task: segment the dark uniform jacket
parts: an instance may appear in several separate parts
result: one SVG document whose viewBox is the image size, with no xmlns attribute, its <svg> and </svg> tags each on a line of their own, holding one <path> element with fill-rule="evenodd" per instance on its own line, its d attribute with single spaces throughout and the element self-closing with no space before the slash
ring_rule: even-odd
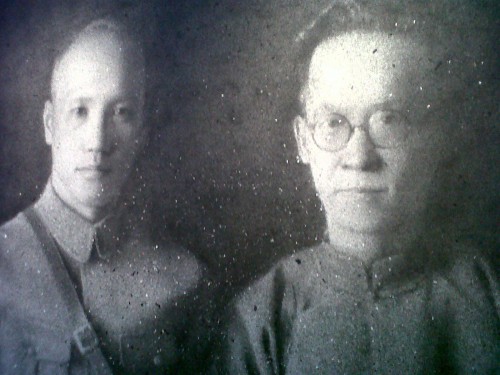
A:
<svg viewBox="0 0 500 375">
<path fill-rule="evenodd" d="M 486 263 L 478 255 L 463 248 L 455 248 L 449 259 L 429 252 L 419 259 L 414 255 L 407 257 L 400 255 L 378 260 L 368 267 L 355 258 L 339 254 L 327 243 L 298 253 L 282 261 L 263 278 L 243 293 L 236 303 L 236 311 L 224 342 L 225 351 L 217 368 L 217 373 L 230 374 L 361 374 L 367 373 L 394 374 L 472 373 L 491 374 L 500 372 L 499 328 L 499 297 L 496 282 Z"/>
<path fill-rule="evenodd" d="M 0 374 L 84 374 L 107 373 L 105 368 L 98 368 L 94 355 L 98 351 L 115 373 L 178 373 L 180 364 L 187 354 L 190 329 L 195 326 L 203 304 L 200 300 L 206 275 L 205 270 L 193 255 L 184 249 L 171 243 L 156 243 L 151 241 L 141 221 L 119 214 L 110 216 L 94 226 L 74 212 L 59 199 L 49 183 L 42 197 L 33 207 L 60 254 L 59 263 L 48 255 L 48 251 L 27 220 L 26 213 L 21 213 L 0 228 Z M 92 344 L 91 330 L 77 328 L 71 314 L 75 306 L 71 301 L 80 303 L 91 326 L 99 339 L 99 347 L 89 347 L 91 356 L 79 349 Z M 74 286 L 76 293 L 70 295 Z"/>
</svg>

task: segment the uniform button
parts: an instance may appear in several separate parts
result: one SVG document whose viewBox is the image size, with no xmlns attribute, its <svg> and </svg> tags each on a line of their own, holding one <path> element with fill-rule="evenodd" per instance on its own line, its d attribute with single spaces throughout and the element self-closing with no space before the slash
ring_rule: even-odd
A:
<svg viewBox="0 0 500 375">
<path fill-rule="evenodd" d="M 160 355 L 157 355 L 153 358 L 153 362 L 155 366 L 160 366 L 162 361 L 161 362 L 161 357 Z"/>
</svg>

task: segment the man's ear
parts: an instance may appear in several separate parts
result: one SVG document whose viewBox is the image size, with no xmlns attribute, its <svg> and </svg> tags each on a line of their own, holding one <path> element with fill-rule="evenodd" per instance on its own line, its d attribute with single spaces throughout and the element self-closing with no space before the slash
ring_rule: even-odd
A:
<svg viewBox="0 0 500 375">
<path fill-rule="evenodd" d="M 53 142 L 54 122 L 53 113 L 54 113 L 53 109 L 53 105 L 51 101 L 47 100 L 44 105 L 43 118 L 44 128 L 45 140 L 46 144 L 50 146 Z"/>
<path fill-rule="evenodd" d="M 310 135 L 309 130 L 305 121 L 302 116 L 296 116 L 293 122 L 294 133 L 297 145 L 300 161 L 305 164 L 308 164 L 310 160 L 309 155 L 309 139 Z"/>
</svg>

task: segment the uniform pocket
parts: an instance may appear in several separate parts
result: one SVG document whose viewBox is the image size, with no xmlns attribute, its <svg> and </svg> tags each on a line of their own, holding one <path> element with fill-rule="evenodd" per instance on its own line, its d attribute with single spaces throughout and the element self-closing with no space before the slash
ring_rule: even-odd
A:
<svg viewBox="0 0 500 375">
<path fill-rule="evenodd" d="M 65 375 L 69 374 L 69 365 L 71 353 L 71 340 L 62 333 L 48 328 L 39 326 L 35 328 L 34 334 L 31 336 L 31 340 L 34 346 L 36 355 L 36 359 L 35 374 L 40 375 L 47 375 L 51 374 L 56 375 Z"/>
</svg>

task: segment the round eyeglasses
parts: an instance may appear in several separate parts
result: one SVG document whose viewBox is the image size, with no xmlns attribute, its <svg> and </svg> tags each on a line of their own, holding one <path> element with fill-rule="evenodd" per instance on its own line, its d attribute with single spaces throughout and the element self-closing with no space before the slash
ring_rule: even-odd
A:
<svg viewBox="0 0 500 375">
<path fill-rule="evenodd" d="M 370 115 L 368 122 L 367 130 L 374 145 L 380 148 L 396 148 L 402 144 L 407 138 L 409 131 L 409 124 L 405 117 L 399 112 L 391 110 L 378 110 Z M 320 119 L 316 117 L 313 130 L 313 138 L 316 144 L 322 149 L 328 151 L 337 151 L 345 147 L 349 141 L 353 133 L 355 127 L 343 116 L 337 113 L 329 113 Z M 358 126 L 364 128 L 366 126 Z"/>
</svg>

